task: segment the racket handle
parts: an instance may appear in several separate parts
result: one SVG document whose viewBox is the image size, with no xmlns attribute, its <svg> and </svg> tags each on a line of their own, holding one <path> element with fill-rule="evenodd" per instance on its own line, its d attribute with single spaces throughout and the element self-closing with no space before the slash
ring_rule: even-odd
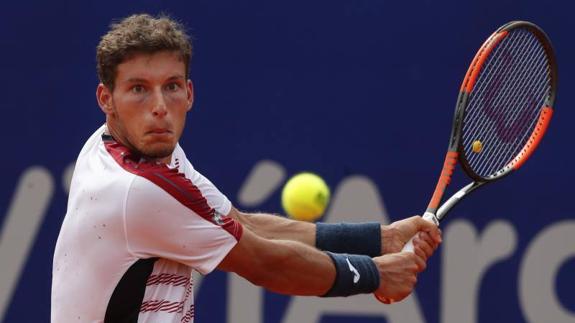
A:
<svg viewBox="0 0 575 323">
<path fill-rule="evenodd" d="M 423 219 L 436 225 L 439 225 L 439 222 L 434 214 L 430 212 L 425 212 L 423 216 Z M 402 252 L 414 252 L 414 248 L 413 241 L 415 236 L 414 236 L 405 244 L 402 250 Z"/>
<path fill-rule="evenodd" d="M 439 222 L 434 214 L 430 212 L 425 212 L 423 216 L 423 219 L 430 222 L 436 224 L 434 225 L 439 225 Z M 402 252 L 414 252 L 414 248 L 413 241 L 415 236 L 414 236 L 405 244 L 402 250 Z M 395 302 L 395 300 L 374 294 L 375 297 L 379 302 L 387 304 L 391 304 Z"/>
</svg>

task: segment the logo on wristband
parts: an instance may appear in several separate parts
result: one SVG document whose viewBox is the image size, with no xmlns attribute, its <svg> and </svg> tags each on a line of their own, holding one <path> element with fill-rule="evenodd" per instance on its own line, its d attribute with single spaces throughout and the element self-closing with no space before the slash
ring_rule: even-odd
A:
<svg viewBox="0 0 575 323">
<path fill-rule="evenodd" d="M 353 279 L 353 283 L 356 284 L 359 282 L 360 276 L 359 272 L 357 270 L 351 263 L 349 260 L 350 259 L 346 257 L 346 261 L 348 265 L 350 270 L 354 275 Z"/>
</svg>

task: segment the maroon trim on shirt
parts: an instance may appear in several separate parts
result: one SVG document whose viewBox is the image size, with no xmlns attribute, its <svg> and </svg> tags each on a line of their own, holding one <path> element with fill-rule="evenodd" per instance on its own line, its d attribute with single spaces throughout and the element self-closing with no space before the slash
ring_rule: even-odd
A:
<svg viewBox="0 0 575 323">
<path fill-rule="evenodd" d="M 169 301 L 164 299 L 162 300 L 151 300 L 142 302 L 141 307 L 139 311 L 142 313 L 149 312 L 158 312 L 179 313 L 183 313 L 184 300 L 180 302 L 174 301 Z"/>
<path fill-rule="evenodd" d="M 190 322 L 193 317 L 194 319 L 195 307 L 192 303 L 189 309 L 185 315 L 181 320 L 182 323 L 188 323 Z"/>
<path fill-rule="evenodd" d="M 222 227 L 239 241 L 243 231 L 241 224 L 230 217 L 220 214 L 214 209 L 209 206 L 206 199 L 202 194 L 198 187 L 194 184 L 176 169 L 171 169 L 163 164 L 144 160 L 124 146 L 117 142 L 111 136 L 103 136 L 104 143 L 107 150 L 120 166 L 129 172 L 147 179 L 157 185 L 181 203 L 209 222 Z"/>
<path fill-rule="evenodd" d="M 191 283 L 191 277 L 174 274 L 164 273 L 156 274 L 150 275 L 147 281 L 146 286 L 159 285 L 186 286 Z"/>
</svg>

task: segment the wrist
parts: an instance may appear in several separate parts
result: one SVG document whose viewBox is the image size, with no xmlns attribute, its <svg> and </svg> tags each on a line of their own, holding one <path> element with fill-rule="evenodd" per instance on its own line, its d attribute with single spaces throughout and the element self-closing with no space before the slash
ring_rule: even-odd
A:
<svg viewBox="0 0 575 323">
<path fill-rule="evenodd" d="M 369 256 L 361 255 L 355 255 L 341 254 L 326 252 L 333 261 L 336 271 L 336 276 L 333 284 L 326 294 L 321 297 L 331 297 L 348 296 L 367 293 L 373 293 L 379 287 L 380 281 L 379 271 L 376 264 Z"/>
<path fill-rule="evenodd" d="M 374 257 L 381 255 L 382 250 L 381 227 L 379 223 L 372 222 L 368 223 L 359 223 L 355 224 L 347 223 L 339 223 L 335 224 L 319 223 L 316 224 L 316 249 L 338 253 L 345 253 L 363 255 Z"/>
</svg>

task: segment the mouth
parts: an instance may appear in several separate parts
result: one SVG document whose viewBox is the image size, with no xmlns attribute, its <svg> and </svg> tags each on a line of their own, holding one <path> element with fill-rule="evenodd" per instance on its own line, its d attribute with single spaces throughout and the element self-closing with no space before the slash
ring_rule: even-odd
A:
<svg viewBox="0 0 575 323">
<path fill-rule="evenodd" d="M 172 131 L 166 128 L 155 128 L 151 130 L 146 132 L 146 134 L 159 135 L 167 135 L 172 134 Z"/>
<path fill-rule="evenodd" d="M 170 129 L 164 128 L 155 128 L 146 132 L 146 136 L 153 140 L 159 140 L 163 141 L 165 140 L 169 140 L 173 137 L 173 133 Z"/>
</svg>

